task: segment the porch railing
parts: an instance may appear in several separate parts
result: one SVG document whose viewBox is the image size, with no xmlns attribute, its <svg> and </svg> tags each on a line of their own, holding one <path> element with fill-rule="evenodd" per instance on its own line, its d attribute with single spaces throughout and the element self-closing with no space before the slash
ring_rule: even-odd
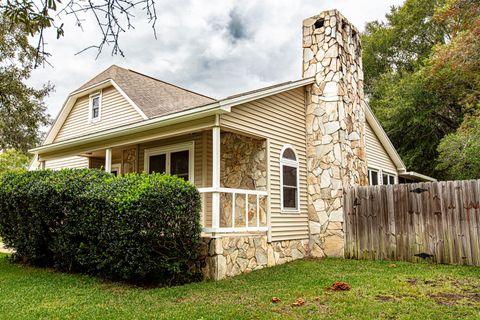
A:
<svg viewBox="0 0 480 320">
<path fill-rule="evenodd" d="M 267 202 L 268 192 L 259 190 L 236 189 L 219 187 L 219 188 L 210 187 L 206 188 L 198 188 L 203 197 L 203 231 L 207 233 L 255 232 L 263 232 L 268 230 L 267 221 L 267 216 L 268 206 Z"/>
</svg>

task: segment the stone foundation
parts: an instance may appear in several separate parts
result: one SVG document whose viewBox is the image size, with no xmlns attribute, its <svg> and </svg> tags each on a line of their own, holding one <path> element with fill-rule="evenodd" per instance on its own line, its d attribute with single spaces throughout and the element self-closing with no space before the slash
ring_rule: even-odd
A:
<svg viewBox="0 0 480 320">
<path fill-rule="evenodd" d="M 243 236 L 227 236 L 216 238 L 204 238 L 202 245 L 202 271 L 205 278 L 217 280 L 238 275 L 244 273 L 269 267 L 304 258 L 309 256 L 308 247 L 308 239 L 300 240 L 296 240 L 280 241 L 268 243 L 266 235 L 247 235 Z"/>
</svg>

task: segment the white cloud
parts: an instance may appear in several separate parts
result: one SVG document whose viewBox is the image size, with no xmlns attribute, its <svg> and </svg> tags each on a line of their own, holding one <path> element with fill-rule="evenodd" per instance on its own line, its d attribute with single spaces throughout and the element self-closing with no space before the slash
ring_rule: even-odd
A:
<svg viewBox="0 0 480 320">
<path fill-rule="evenodd" d="M 64 17 L 65 37 L 58 40 L 51 34 L 47 48 L 53 55 L 50 59 L 55 68 L 47 67 L 35 70 L 30 82 L 37 87 L 49 80 L 57 89 L 47 100 L 50 115 L 56 116 L 69 92 L 73 91 L 98 73 L 112 64 L 117 64 L 149 75 L 217 98 L 276 83 L 301 78 L 301 25 L 303 19 L 333 8 L 340 10 L 361 31 L 366 22 L 382 18 L 392 5 L 400 5 L 404 0 L 376 0 L 312 1 L 271 0 L 259 1 L 251 0 L 233 1 L 217 0 L 209 1 L 193 0 L 171 1 L 158 1 L 157 41 L 154 39 L 151 27 L 139 13 L 134 23 L 136 28 L 123 33 L 120 42 L 126 57 L 109 55 L 111 48 L 107 47 L 97 60 L 95 49 L 76 55 L 74 54 L 99 40 L 98 28 L 93 21 L 87 19 L 82 23 L 83 33 L 70 17 Z"/>
</svg>

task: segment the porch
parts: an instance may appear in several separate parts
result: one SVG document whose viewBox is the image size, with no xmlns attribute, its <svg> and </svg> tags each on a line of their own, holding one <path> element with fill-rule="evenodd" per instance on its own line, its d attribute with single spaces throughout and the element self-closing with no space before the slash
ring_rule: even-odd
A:
<svg viewBox="0 0 480 320">
<path fill-rule="evenodd" d="M 116 174 L 139 173 L 165 173 L 175 175 L 192 183 L 198 188 L 202 198 L 201 222 L 205 236 L 215 236 L 225 234 L 264 234 L 268 231 L 269 207 L 267 186 L 268 182 L 267 141 L 263 138 L 250 136 L 215 126 L 159 139 L 144 139 L 135 143 L 120 143 L 101 149 L 82 150 L 74 155 L 88 158 L 88 167 L 101 169 Z"/>
</svg>

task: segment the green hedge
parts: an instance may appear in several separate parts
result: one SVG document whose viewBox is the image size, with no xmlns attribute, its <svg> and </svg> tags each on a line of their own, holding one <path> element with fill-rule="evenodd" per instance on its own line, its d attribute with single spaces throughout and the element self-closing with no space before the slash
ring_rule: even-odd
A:
<svg viewBox="0 0 480 320">
<path fill-rule="evenodd" d="M 165 284 L 184 283 L 200 277 L 196 261 L 200 239 L 200 195 L 193 185 L 176 177 L 164 175 L 129 175 L 117 177 L 101 171 L 84 169 L 80 170 L 67 169 L 58 171 L 9 172 L 0 176 L 0 235 L 6 245 L 16 249 L 15 260 L 38 266 L 51 267 L 61 271 L 86 273 L 110 279 L 141 283 L 161 283 Z"/>
</svg>

